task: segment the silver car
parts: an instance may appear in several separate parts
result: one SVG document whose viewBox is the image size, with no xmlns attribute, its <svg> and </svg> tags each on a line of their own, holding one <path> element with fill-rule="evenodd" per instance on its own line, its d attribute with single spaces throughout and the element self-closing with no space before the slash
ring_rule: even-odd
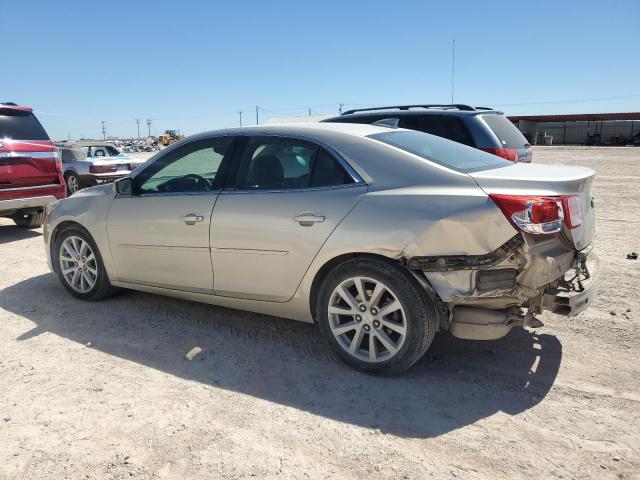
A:
<svg viewBox="0 0 640 480">
<path fill-rule="evenodd" d="M 463 145 L 417 131 L 368 125 L 330 123 L 242 128 L 201 133 L 163 150 L 133 174 L 112 184 L 89 188 L 50 206 L 43 234 L 51 267 L 69 293 L 82 300 L 101 300 L 122 287 L 316 323 L 332 347 L 349 363 L 360 370 L 391 373 L 405 370 L 423 355 L 439 330 L 467 339 L 497 339 L 514 327 L 534 327 L 542 325 L 535 315 L 547 309 L 561 315 L 577 315 L 589 305 L 597 291 L 597 262 L 591 247 L 594 235 L 593 170 L 579 167 L 516 164 Z"/>
<path fill-rule="evenodd" d="M 56 144 L 62 153 L 62 159 L 65 181 L 67 185 L 67 194 L 71 195 L 82 188 L 110 182 L 128 175 L 144 162 L 124 154 L 111 144 L 98 142 L 63 142 Z"/>
</svg>

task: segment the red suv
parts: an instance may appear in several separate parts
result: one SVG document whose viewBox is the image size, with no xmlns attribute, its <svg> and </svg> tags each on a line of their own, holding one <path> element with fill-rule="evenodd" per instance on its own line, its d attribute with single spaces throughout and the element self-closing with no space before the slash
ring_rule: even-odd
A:
<svg viewBox="0 0 640 480">
<path fill-rule="evenodd" d="M 29 107 L 18 106 L 14 103 L 0 103 L 0 217 L 10 217 L 20 227 L 29 228 L 40 227 L 44 222 L 46 204 L 66 196 L 66 186 L 63 176 L 61 158 L 59 152 Z"/>
</svg>

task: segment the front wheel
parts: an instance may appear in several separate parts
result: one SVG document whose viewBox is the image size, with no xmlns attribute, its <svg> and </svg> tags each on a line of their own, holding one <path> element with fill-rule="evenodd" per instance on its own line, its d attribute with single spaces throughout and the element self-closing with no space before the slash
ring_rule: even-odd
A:
<svg viewBox="0 0 640 480">
<path fill-rule="evenodd" d="M 69 293 L 77 298 L 90 301 L 101 300 L 112 295 L 117 289 L 112 286 L 105 271 L 101 255 L 94 241 L 83 229 L 76 227 L 69 227 L 61 232 L 56 239 L 52 251 L 52 263 L 57 274 L 64 287 Z"/>
<path fill-rule="evenodd" d="M 325 337 L 341 358 L 358 370 L 375 373 L 399 373 L 407 369 L 423 356 L 433 339 L 437 326 L 437 316 L 435 308 L 422 288 L 409 272 L 399 265 L 375 259 L 353 259 L 342 264 L 329 273 L 321 285 L 317 305 L 316 318 Z"/>
</svg>

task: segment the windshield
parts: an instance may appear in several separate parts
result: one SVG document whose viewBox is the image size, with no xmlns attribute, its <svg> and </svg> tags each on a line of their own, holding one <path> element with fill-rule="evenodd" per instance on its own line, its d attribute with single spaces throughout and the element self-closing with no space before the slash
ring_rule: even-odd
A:
<svg viewBox="0 0 640 480">
<path fill-rule="evenodd" d="M 421 132 L 408 130 L 399 130 L 395 131 L 369 135 L 368 137 L 398 148 L 443 166 L 465 173 L 509 166 L 513 163 L 482 151 L 439 137 Z"/>
<path fill-rule="evenodd" d="M 523 149 L 528 143 L 526 139 L 516 126 L 503 115 L 497 114 L 481 115 L 481 117 L 497 137 L 503 148 Z"/>
</svg>

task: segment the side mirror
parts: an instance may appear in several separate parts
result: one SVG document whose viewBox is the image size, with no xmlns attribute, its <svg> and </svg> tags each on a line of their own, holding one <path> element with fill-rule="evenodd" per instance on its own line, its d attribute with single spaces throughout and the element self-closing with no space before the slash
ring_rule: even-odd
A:
<svg viewBox="0 0 640 480">
<path fill-rule="evenodd" d="M 133 189 L 133 183 L 131 177 L 125 177 L 119 179 L 114 182 L 114 187 L 116 194 L 129 196 L 132 195 Z"/>
</svg>

